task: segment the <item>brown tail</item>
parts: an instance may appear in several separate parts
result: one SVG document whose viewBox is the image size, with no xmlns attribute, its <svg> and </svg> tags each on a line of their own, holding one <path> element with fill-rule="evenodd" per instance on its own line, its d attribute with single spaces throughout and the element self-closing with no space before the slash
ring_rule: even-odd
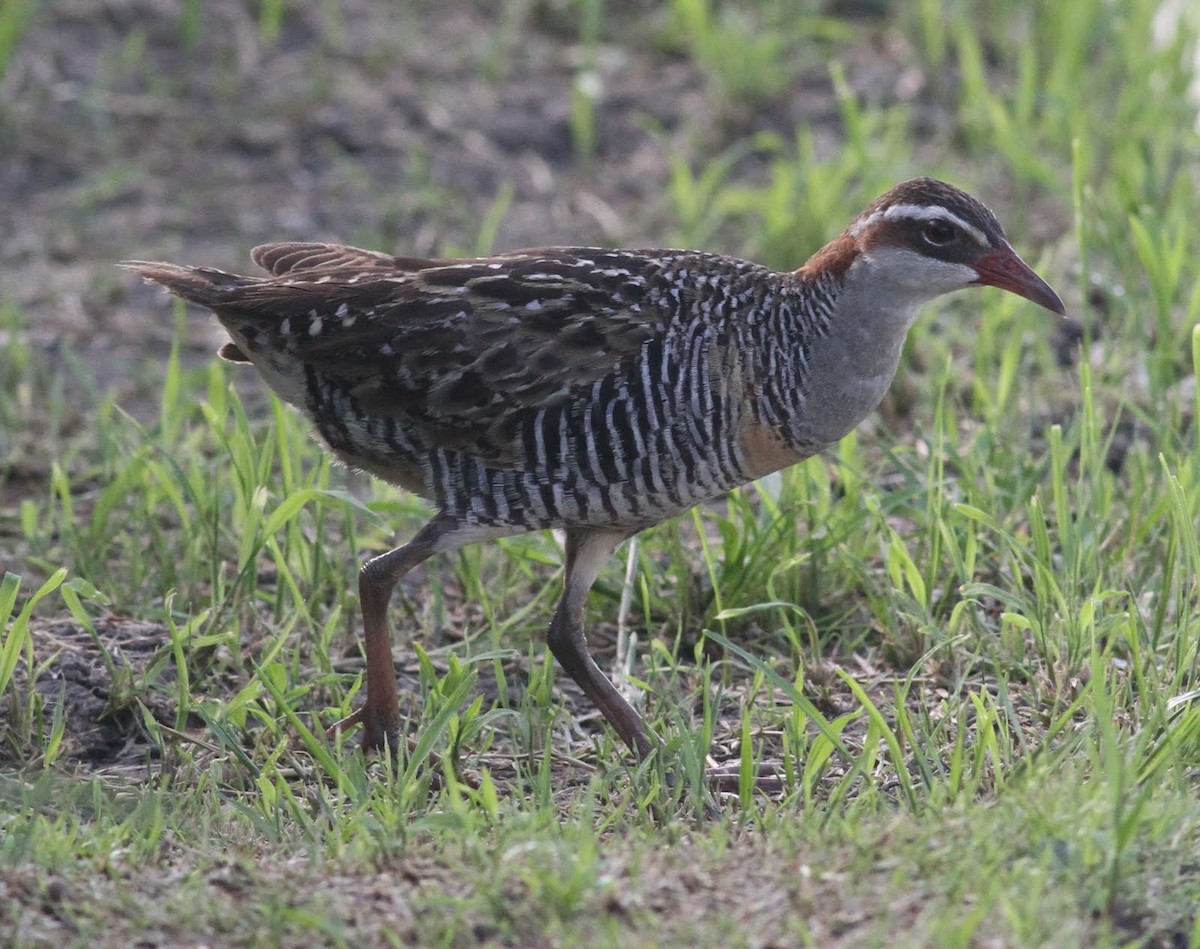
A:
<svg viewBox="0 0 1200 949">
<path fill-rule="evenodd" d="M 133 261 L 122 261 L 118 266 L 137 273 L 149 282 L 160 285 L 176 296 L 193 303 L 213 309 L 228 303 L 230 295 L 260 281 L 260 278 L 248 277 L 229 273 L 213 268 L 185 266 L 163 262 Z"/>
<path fill-rule="evenodd" d="M 185 266 L 163 262 L 123 261 L 117 266 L 137 273 L 147 281 L 160 285 L 176 296 L 193 303 L 216 311 L 224 304 L 228 304 L 230 295 L 260 281 L 259 278 L 240 276 L 212 268 Z M 236 344 L 227 341 L 217 352 L 221 357 L 232 362 L 251 362 Z"/>
</svg>

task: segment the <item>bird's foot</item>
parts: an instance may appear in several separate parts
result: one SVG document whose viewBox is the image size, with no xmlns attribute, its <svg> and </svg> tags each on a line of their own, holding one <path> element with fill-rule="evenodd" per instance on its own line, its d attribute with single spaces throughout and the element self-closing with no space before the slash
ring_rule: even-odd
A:
<svg viewBox="0 0 1200 949">
<path fill-rule="evenodd" d="M 741 763 L 737 761 L 725 762 L 718 764 L 710 760 L 705 776 L 710 790 L 718 794 L 740 794 L 742 789 Z M 776 769 L 767 763 L 756 767 L 751 777 L 751 784 L 754 790 L 769 796 L 783 794 L 783 779 Z"/>
<path fill-rule="evenodd" d="M 374 713 L 368 702 L 355 711 L 329 726 L 326 731 L 326 736 L 329 740 L 358 725 L 362 725 L 364 730 L 361 746 L 364 753 L 376 753 L 390 748 L 393 754 L 398 747 L 400 735 L 400 724 L 397 718 L 388 721 L 389 716 L 382 716 Z"/>
</svg>

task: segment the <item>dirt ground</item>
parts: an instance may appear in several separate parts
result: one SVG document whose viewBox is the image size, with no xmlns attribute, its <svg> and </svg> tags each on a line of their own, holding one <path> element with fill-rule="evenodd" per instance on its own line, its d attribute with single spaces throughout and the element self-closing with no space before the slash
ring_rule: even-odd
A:
<svg viewBox="0 0 1200 949">
<path fill-rule="evenodd" d="M 664 23 L 634 2 L 611 2 L 599 44 L 585 51 L 569 3 L 350 0 L 337 4 L 290 4 L 274 40 L 256 22 L 259 3 L 219 0 L 193 5 L 167 0 L 59 0 L 38 7 L 0 81 L 0 302 L 21 316 L 15 327 L 0 326 L 0 340 L 15 332 L 51 367 L 68 394 L 65 427 L 48 439 L 32 403 L 24 426 L 3 434 L 7 458 L 0 462 L 0 511 L 11 512 L 19 498 L 44 494 L 50 465 L 62 445 L 87 428 L 96 391 L 114 390 L 123 409 L 149 417 L 158 406 L 152 364 L 166 354 L 174 331 L 164 297 L 114 268 L 114 261 L 130 257 L 248 268 L 247 249 L 270 239 L 329 239 L 417 255 L 473 251 L 483 222 L 496 219 L 493 249 L 561 243 L 662 245 L 669 227 L 664 198 L 674 160 L 695 166 L 761 130 L 791 139 L 798 124 L 810 127 L 819 146 L 840 134 L 837 103 L 826 63 L 818 57 L 799 67 L 788 94 L 750 108 L 727 100 L 696 65 L 653 39 Z M 136 717 L 112 710 L 112 675 L 97 659 L 95 640 L 67 620 L 39 630 L 39 660 L 56 657 L 43 687 L 66 689 L 71 759 L 88 768 L 140 758 Z M 877 104 L 920 96 L 925 82 L 909 49 L 867 19 L 862 39 L 836 50 L 855 92 Z M 96 630 L 101 641 L 139 671 L 164 641 L 163 631 L 114 617 Z M 589 55 L 594 59 L 594 148 L 580 156 L 570 123 L 572 89 Z M 211 321 L 193 321 L 186 359 L 206 360 L 222 337 Z M 742 158 L 735 176 L 754 177 L 757 158 Z M 0 568 L 9 560 L 0 530 Z M 244 390 L 260 385 L 247 373 Z"/>
</svg>

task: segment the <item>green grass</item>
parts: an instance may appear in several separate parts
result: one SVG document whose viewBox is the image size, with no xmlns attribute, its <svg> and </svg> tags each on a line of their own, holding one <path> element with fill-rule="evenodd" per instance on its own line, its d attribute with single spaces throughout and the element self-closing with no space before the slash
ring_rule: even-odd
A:
<svg viewBox="0 0 1200 949">
<path fill-rule="evenodd" d="M 923 2 L 905 19 L 859 23 L 797 19 L 793 33 L 767 35 L 784 5 L 672 3 L 665 31 L 716 85 L 719 104 L 787 97 L 796 49 L 849 49 L 863 31 L 894 30 L 918 51 L 932 102 L 951 120 L 930 130 L 907 106 L 861 103 L 833 63 L 841 133 L 834 147 L 807 128 L 677 157 L 659 209 L 674 242 L 723 248 L 792 267 L 891 182 L 914 172 L 944 173 L 996 202 L 1014 243 L 1060 290 L 1083 327 L 1084 360 L 1061 365 L 1048 315 L 991 290 L 932 306 L 913 332 L 895 389 L 879 413 L 834 451 L 640 537 L 629 592 L 618 556 L 592 594 L 593 641 L 607 664 L 623 591 L 638 647 L 629 679 L 665 752 L 639 765 L 557 680 L 541 636 L 558 592 L 560 548 L 551 534 L 518 537 L 429 564 L 395 599 L 411 742 L 394 762 L 367 760 L 321 728 L 358 702 L 356 561 L 415 531 L 428 509 L 407 494 L 330 466 L 293 412 L 263 398 L 248 374 L 222 364 L 188 365 L 177 349 L 153 383 L 163 393 L 158 417 L 136 419 L 98 393 L 83 430 L 68 429 L 61 371 L 21 340 L 22 311 L 5 308 L 0 443 L 12 456 L 46 452 L 46 479 L 0 510 L 6 570 L 0 589 L 0 683 L 5 769 L 0 776 L 0 930 L 12 944 L 126 944 L 147 933 L 208 944 L 817 945 L 1200 946 L 1200 392 L 1200 191 L 1196 103 L 1186 100 L 1189 33 L 1165 47 L 1148 41 L 1155 3 Z M 104 711 L 142 752 L 93 768 L 80 755 L 53 675 L 65 623 L 111 682 Z M 623 5 L 587 3 L 586 44 L 620 42 Z M 159 629 L 159 648 L 142 661 L 112 638 L 112 626 L 137 621 Z M 595 162 L 592 103 L 577 101 L 570 120 L 577 158 Z M 702 779 L 708 755 L 737 770 L 739 789 L 714 798 Z M 279 43 L 290 8 L 269 2 L 257 8 L 262 41 Z M 489 248 L 513 192 L 502 186 L 475 245 Z M 750 779 L 766 763 L 783 775 L 779 794 L 762 795 Z M 721 46 L 737 40 L 755 53 L 752 72 Z M 24 434 L 36 414 L 41 446 Z M 632 53 L 654 43 L 630 34 Z"/>
<path fill-rule="evenodd" d="M 798 7 L 818 6 L 767 0 L 742 5 L 715 3 L 711 0 L 672 0 L 661 40 L 666 47 L 684 50 L 705 73 L 722 108 L 735 112 L 758 107 L 785 94 L 800 73 L 800 64 L 820 57 L 838 41 L 847 41 L 854 33 L 846 22 Z"/>
</svg>

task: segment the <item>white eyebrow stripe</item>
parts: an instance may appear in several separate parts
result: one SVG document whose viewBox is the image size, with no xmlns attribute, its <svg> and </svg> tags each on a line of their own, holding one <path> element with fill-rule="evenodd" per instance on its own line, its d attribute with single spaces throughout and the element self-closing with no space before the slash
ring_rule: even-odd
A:
<svg viewBox="0 0 1200 949">
<path fill-rule="evenodd" d="M 884 210 L 875 212 L 857 224 L 852 230 L 853 235 L 857 235 L 874 223 L 880 220 L 894 220 L 903 219 L 923 221 L 938 219 L 948 220 L 967 232 L 978 244 L 985 247 L 990 246 L 990 242 L 981 230 L 941 206 L 932 205 L 928 206 L 908 204 L 895 204 Z"/>
</svg>

